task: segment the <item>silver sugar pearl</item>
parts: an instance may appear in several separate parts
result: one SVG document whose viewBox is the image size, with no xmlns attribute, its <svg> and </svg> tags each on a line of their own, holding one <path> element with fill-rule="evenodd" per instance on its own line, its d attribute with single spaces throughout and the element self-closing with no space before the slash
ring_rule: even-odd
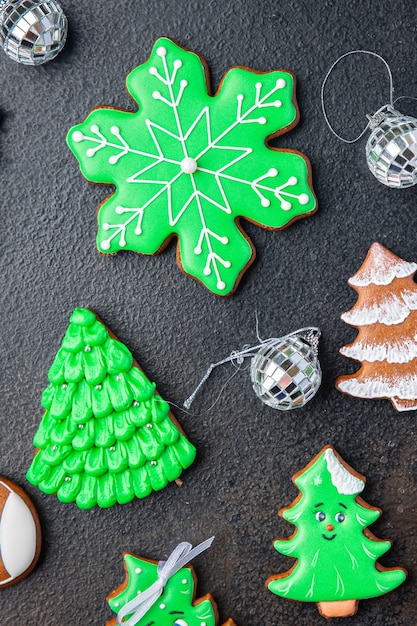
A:
<svg viewBox="0 0 417 626">
<path fill-rule="evenodd" d="M 0 0 L 0 45 L 10 58 L 22 64 L 34 66 L 42 64 L 55 58 L 63 48 L 66 40 L 68 27 L 67 19 L 57 0 Z"/>
<path fill-rule="evenodd" d="M 71 478 L 67 476 L 68 477 L 65 477 L 64 481 L 66 482 L 70 482 L 71 480 Z"/>
<path fill-rule="evenodd" d="M 57 446 L 55 445 L 53 445 L 52 448 L 53 451 L 56 451 L 57 450 Z"/>
<path fill-rule="evenodd" d="M 83 424 L 79 424 L 78 426 L 78 430 L 79 428 L 80 430 L 84 428 L 84 425 Z"/>
<path fill-rule="evenodd" d="M 84 347 L 84 351 L 86 352 L 90 352 L 92 348 L 90 347 L 92 346 L 87 345 Z"/>
<path fill-rule="evenodd" d="M 134 401 L 133 404 L 134 407 L 138 407 L 140 403 L 138 401 Z"/>
<path fill-rule="evenodd" d="M 111 451 L 115 451 L 115 446 L 112 446 L 108 449 Z"/>
<path fill-rule="evenodd" d="M 99 384 L 95 386 L 95 390 L 96 390 L 98 391 L 102 389 L 102 386 Z"/>
<path fill-rule="evenodd" d="M 255 393 L 262 401 L 273 408 L 284 411 L 304 406 L 316 394 L 321 382 L 321 370 L 317 355 L 320 330 L 316 328 L 309 328 L 297 331 L 279 339 L 266 342 L 252 359 L 251 366 L 251 379 Z"/>
<path fill-rule="evenodd" d="M 152 423 L 147 423 L 146 426 L 147 429 L 152 429 L 153 427 Z"/>
<path fill-rule="evenodd" d="M 61 389 L 64 390 L 67 388 L 67 384 L 63 383 L 65 384 L 62 384 Z"/>
<path fill-rule="evenodd" d="M 116 381 L 120 381 L 121 379 L 120 375 L 117 375 L 116 377 Z"/>
<path fill-rule="evenodd" d="M 151 466 L 156 466 L 157 464 L 158 463 L 154 460 L 153 459 L 150 463 Z"/>
</svg>

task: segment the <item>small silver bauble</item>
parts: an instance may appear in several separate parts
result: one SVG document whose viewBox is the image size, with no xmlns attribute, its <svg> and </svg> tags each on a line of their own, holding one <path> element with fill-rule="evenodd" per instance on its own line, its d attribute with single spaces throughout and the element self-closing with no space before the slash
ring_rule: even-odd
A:
<svg viewBox="0 0 417 626">
<path fill-rule="evenodd" d="M 388 105 L 372 116 L 368 116 L 369 127 L 373 130 L 366 144 L 366 157 L 369 168 L 374 175 L 381 183 L 394 188 L 405 188 L 417 184 L 417 119 L 400 113 Z"/>
<path fill-rule="evenodd" d="M 55 58 L 62 49 L 66 40 L 68 23 L 62 9 L 56 0 L 0 0 L 0 45 L 11 59 L 25 65 L 39 65 Z"/>
<path fill-rule="evenodd" d="M 321 382 L 321 369 L 318 357 L 318 343 L 321 333 L 318 328 L 306 328 L 294 332 L 284 337 L 265 342 L 257 354 L 252 358 L 251 367 L 251 379 L 255 393 L 266 404 L 276 409 L 284 411 L 304 406 L 316 394 Z"/>
</svg>

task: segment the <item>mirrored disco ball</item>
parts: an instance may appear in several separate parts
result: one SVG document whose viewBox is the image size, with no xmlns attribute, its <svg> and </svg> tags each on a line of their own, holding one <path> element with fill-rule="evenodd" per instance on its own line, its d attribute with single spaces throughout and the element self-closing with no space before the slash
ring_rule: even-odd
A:
<svg viewBox="0 0 417 626">
<path fill-rule="evenodd" d="M 318 341 L 321 334 L 319 328 L 306 328 L 276 340 L 266 343 L 252 359 L 251 366 L 251 379 L 255 393 L 262 401 L 273 408 L 284 411 L 304 406 L 316 393 L 321 383 L 321 368 L 318 359 Z"/>
<path fill-rule="evenodd" d="M 10 58 L 24 65 L 39 65 L 55 58 L 62 49 L 66 40 L 68 26 L 66 17 L 58 3 L 54 0 L 39 1 L 33 0 L 0 0 L 0 44 Z"/>
<path fill-rule="evenodd" d="M 412 117 L 403 115 L 390 106 L 384 112 L 369 116 L 370 126 L 373 130 L 366 144 L 366 157 L 369 168 L 374 175 L 381 183 L 394 188 L 404 188 L 417 184 L 417 119 Z"/>
</svg>

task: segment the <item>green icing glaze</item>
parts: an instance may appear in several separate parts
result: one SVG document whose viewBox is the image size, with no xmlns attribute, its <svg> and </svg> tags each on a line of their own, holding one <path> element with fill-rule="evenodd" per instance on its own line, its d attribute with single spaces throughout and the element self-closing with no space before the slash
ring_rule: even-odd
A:
<svg viewBox="0 0 417 626">
<path fill-rule="evenodd" d="M 217 622 L 216 615 L 216 608 L 214 602 L 210 596 L 194 601 L 195 591 L 195 583 L 192 569 L 186 566 L 174 574 L 165 585 L 162 595 L 141 620 L 137 624 L 137 626 L 145 626 L 152 623 L 156 625 L 174 626 L 216 626 Z M 126 579 L 125 584 L 108 597 L 109 607 L 117 614 L 125 604 L 137 596 L 138 592 L 142 592 L 149 588 L 157 579 L 157 564 L 147 560 L 139 558 L 131 554 L 124 554 L 124 560 Z M 232 626 L 233 622 L 226 622 Z"/>
<path fill-rule="evenodd" d="M 145 254 L 157 254 L 173 235 L 178 237 L 178 257 L 181 268 L 217 295 L 226 296 L 234 290 L 241 275 L 254 257 L 253 246 L 237 222 L 242 217 L 268 229 L 283 229 L 294 220 L 315 212 L 316 202 L 309 180 L 309 167 L 306 157 L 293 151 L 275 150 L 266 145 L 267 137 L 285 132 L 297 122 L 294 77 L 290 72 L 280 71 L 257 73 L 247 69 L 233 68 L 226 74 L 216 95 L 209 95 L 204 62 L 198 55 L 182 48 L 169 39 L 164 38 L 157 41 L 148 60 L 130 73 L 126 81 L 128 91 L 139 105 L 139 111 L 133 113 L 107 108 L 94 109 L 83 123 L 70 129 L 66 141 L 79 162 L 82 173 L 90 182 L 116 185 L 116 192 L 99 207 L 97 246 L 101 253 L 113 254 L 121 250 L 131 250 Z"/>
<path fill-rule="evenodd" d="M 106 507 L 131 501 L 135 497 L 142 498 L 176 480 L 195 459 L 195 448 L 179 430 L 170 417 L 169 405 L 155 391 L 155 386 L 134 363 L 131 353 L 123 344 L 113 337 L 90 310 L 76 309 L 70 319 L 70 324 L 48 375 L 50 383 L 41 396 L 45 412 L 33 442 L 38 451 L 27 473 L 28 480 L 46 493 L 55 493 L 62 502 L 76 502 L 79 508 Z"/>
<path fill-rule="evenodd" d="M 297 530 L 290 538 L 275 541 L 274 546 L 278 552 L 297 559 L 295 566 L 289 571 L 268 579 L 267 586 L 273 593 L 293 600 L 319 602 L 328 602 L 365 599 L 382 595 L 396 588 L 406 579 L 406 571 L 400 568 L 384 569 L 375 562 L 381 555 L 388 551 L 391 545 L 390 541 L 381 541 L 363 531 L 380 516 L 380 510 L 367 505 L 357 496 L 364 488 L 364 478 L 353 474 L 351 470 L 336 454 L 329 445 L 305 469 L 293 478 L 302 495 L 289 507 L 279 512 L 282 517 L 297 526 Z"/>
</svg>

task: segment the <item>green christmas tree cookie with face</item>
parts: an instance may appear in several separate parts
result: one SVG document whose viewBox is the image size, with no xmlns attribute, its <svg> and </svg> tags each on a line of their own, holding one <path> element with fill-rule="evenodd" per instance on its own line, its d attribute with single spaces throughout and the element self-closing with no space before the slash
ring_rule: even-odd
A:
<svg viewBox="0 0 417 626">
<path fill-rule="evenodd" d="M 94 109 L 82 123 L 70 129 L 66 141 L 79 162 L 81 171 L 87 180 L 100 184 L 114 184 L 117 190 L 101 204 L 98 213 L 97 248 L 102 254 L 114 254 L 123 249 L 149 255 L 158 254 L 173 237 L 177 238 L 177 259 L 182 270 L 202 283 L 216 295 L 227 296 L 236 288 L 242 274 L 255 258 L 254 247 L 239 224 L 242 218 L 268 229 L 283 229 L 295 220 L 313 213 L 317 206 L 311 183 L 309 160 L 299 152 L 270 148 L 265 141 L 289 130 L 299 121 L 295 98 L 295 79 L 289 71 L 261 73 L 239 67 L 233 68 L 224 76 L 218 94 L 210 95 L 207 69 L 203 59 L 166 38 L 160 38 L 155 44 L 149 59 L 130 73 L 126 80 L 127 89 L 140 108 L 134 113 L 106 107 Z"/>
<path fill-rule="evenodd" d="M 294 600 L 318 603 L 319 612 L 326 617 L 344 617 L 356 613 L 359 600 L 377 597 L 395 589 L 405 580 L 407 573 L 403 568 L 384 568 L 376 560 L 390 549 L 391 542 L 379 540 L 366 528 L 381 515 L 381 510 L 369 505 L 358 496 L 365 487 L 365 478 L 357 473 L 344 462 L 331 446 L 326 446 L 308 466 L 294 476 L 293 481 L 301 493 L 291 506 L 279 510 L 279 515 L 298 528 L 290 538 L 275 540 L 274 546 L 278 552 L 298 560 L 289 571 L 270 577 L 266 583 L 268 589 L 277 595 Z"/>
<path fill-rule="evenodd" d="M 191 465 L 195 457 L 195 448 L 187 439 L 170 411 L 169 406 L 156 392 L 155 385 L 149 381 L 125 345 L 116 339 L 91 310 L 75 309 L 70 319 L 70 324 L 48 375 L 50 383 L 42 395 L 42 402 L 45 412 L 33 442 L 37 451 L 26 478 L 45 493 L 56 494 L 61 502 L 75 502 L 81 509 L 88 509 L 97 505 L 104 508 L 129 502 L 135 497 L 142 498 L 178 479 L 184 469 Z"/>
<path fill-rule="evenodd" d="M 175 573 L 166 583 L 162 593 L 157 600 L 138 622 L 133 613 L 118 621 L 116 617 L 107 622 L 106 626 L 115 626 L 126 623 L 130 625 L 141 626 L 147 626 L 153 624 L 157 626 L 218 626 L 218 614 L 216 604 L 210 593 L 195 600 L 196 576 L 193 567 L 188 564 Z M 154 584 L 158 577 L 158 563 L 126 553 L 123 555 L 126 574 L 126 579 L 124 584 L 109 595 L 107 600 L 111 609 L 117 614 L 130 601 L 146 591 Z M 230 618 L 223 626 L 237 626 Z"/>
</svg>

